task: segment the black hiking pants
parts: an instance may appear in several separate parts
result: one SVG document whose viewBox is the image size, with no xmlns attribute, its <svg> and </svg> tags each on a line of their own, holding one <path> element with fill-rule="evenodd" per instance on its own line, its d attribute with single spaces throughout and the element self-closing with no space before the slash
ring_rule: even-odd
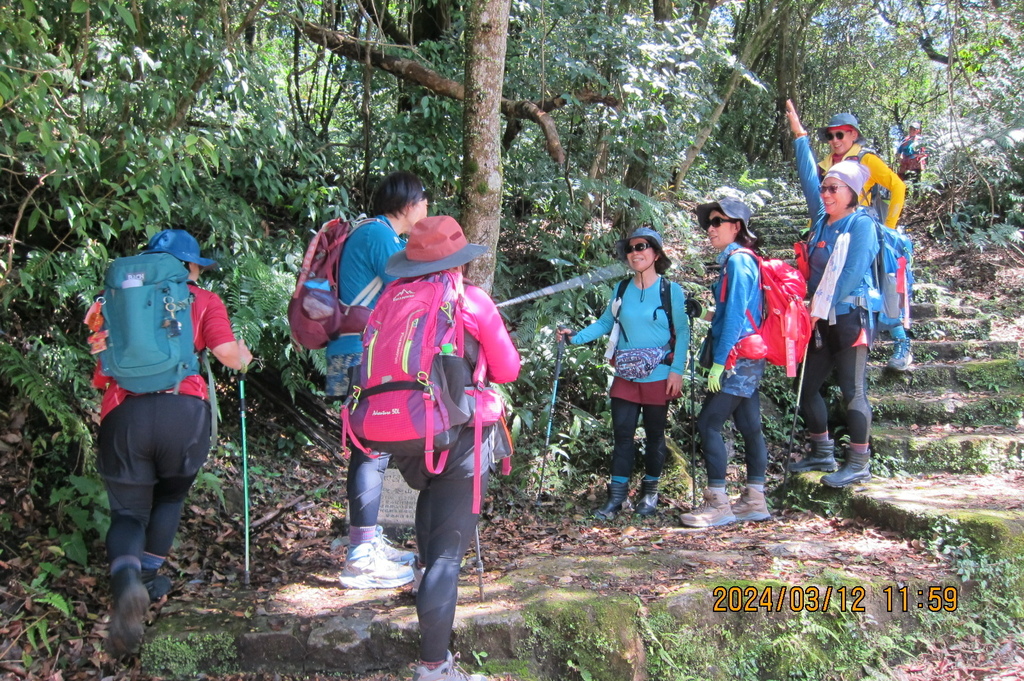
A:
<svg viewBox="0 0 1024 681">
<path fill-rule="evenodd" d="M 107 490 L 111 513 L 111 522 L 106 541 L 109 562 L 124 556 L 142 557 L 143 552 L 159 556 L 167 556 L 179 525 L 184 501 L 198 472 L 206 461 L 210 447 L 211 425 L 210 407 L 206 401 L 192 396 L 168 394 L 149 394 L 130 397 L 103 418 L 99 432 L 97 466 Z"/>
</svg>

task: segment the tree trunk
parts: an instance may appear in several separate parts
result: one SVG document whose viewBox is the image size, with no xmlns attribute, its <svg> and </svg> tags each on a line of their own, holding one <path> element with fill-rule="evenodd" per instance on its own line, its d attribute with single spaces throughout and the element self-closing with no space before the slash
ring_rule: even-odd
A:
<svg viewBox="0 0 1024 681">
<path fill-rule="evenodd" d="M 779 8 L 787 6 L 789 0 L 771 0 L 743 47 L 738 60 L 719 103 L 708 120 L 695 137 L 693 144 L 686 151 L 682 162 L 675 175 L 674 186 L 679 187 L 702 148 L 717 125 L 718 121 L 744 75 L 746 68 L 765 48 L 769 38 L 774 30 L 774 23 L 777 18 Z"/>
<path fill-rule="evenodd" d="M 461 221 L 469 241 L 485 245 L 490 249 L 488 253 L 472 262 L 468 270 L 468 278 L 489 293 L 493 282 L 496 252 L 500 227 L 502 180 L 499 112 L 502 94 L 510 0 L 479 0 L 471 4 L 467 23 L 466 66 L 464 109 L 464 155 L 461 199 L 462 209 Z"/>
</svg>

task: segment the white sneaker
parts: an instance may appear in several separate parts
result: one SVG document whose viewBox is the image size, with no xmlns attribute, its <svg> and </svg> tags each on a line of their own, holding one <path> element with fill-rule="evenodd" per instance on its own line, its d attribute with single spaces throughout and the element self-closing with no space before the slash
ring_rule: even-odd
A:
<svg viewBox="0 0 1024 681">
<path fill-rule="evenodd" d="M 448 651 L 446 661 L 441 665 L 433 670 L 429 670 L 425 667 L 421 665 L 416 665 L 412 681 L 489 681 L 485 676 L 477 674 L 468 674 L 461 670 L 456 663 L 457 657 L 453 657 L 452 653 Z"/>
<path fill-rule="evenodd" d="M 374 538 L 371 542 L 386 559 L 393 562 L 405 565 L 414 565 L 416 561 L 416 553 L 396 548 L 390 540 L 384 535 L 382 526 L 376 526 L 376 533 Z"/>
<path fill-rule="evenodd" d="M 351 549 L 340 577 L 341 586 L 352 589 L 373 589 L 396 588 L 413 581 L 414 575 L 411 567 L 390 561 L 381 553 L 373 543 L 365 543 Z"/>
</svg>

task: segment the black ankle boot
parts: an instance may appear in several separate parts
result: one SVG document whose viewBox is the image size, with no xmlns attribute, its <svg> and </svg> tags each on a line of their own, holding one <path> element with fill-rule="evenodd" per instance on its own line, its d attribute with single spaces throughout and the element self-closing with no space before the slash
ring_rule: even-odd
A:
<svg viewBox="0 0 1024 681">
<path fill-rule="evenodd" d="M 865 482 L 871 479 L 870 466 L 870 451 L 862 454 L 848 451 L 845 463 L 839 471 L 822 477 L 821 484 L 831 487 L 840 488 L 859 482 Z"/>
<path fill-rule="evenodd" d="M 613 482 L 608 485 L 608 500 L 606 504 L 594 512 L 594 516 L 600 519 L 607 520 L 613 519 L 618 512 L 622 509 L 628 495 L 628 483 L 617 483 Z"/>
<path fill-rule="evenodd" d="M 154 603 L 170 592 L 173 586 L 170 578 L 163 575 L 159 575 L 156 570 L 142 570 L 141 575 L 141 580 L 149 595 L 150 601 Z"/>
<path fill-rule="evenodd" d="M 647 517 L 655 513 L 659 497 L 658 489 L 659 487 L 659 480 L 645 480 L 642 481 L 641 494 L 642 496 L 636 507 L 636 513 L 641 516 Z"/>
<path fill-rule="evenodd" d="M 113 612 L 111 617 L 107 647 L 108 653 L 115 658 L 136 652 L 144 634 L 144 618 L 150 603 L 149 595 L 141 580 L 141 571 L 137 568 L 131 567 L 122 569 L 112 575 L 110 581 L 113 600 Z"/>
<path fill-rule="evenodd" d="M 804 456 L 800 461 L 790 462 L 788 468 L 789 472 L 824 471 L 829 472 L 837 470 L 838 465 L 834 457 L 834 441 L 830 439 L 822 441 L 811 441 L 812 452 Z"/>
</svg>

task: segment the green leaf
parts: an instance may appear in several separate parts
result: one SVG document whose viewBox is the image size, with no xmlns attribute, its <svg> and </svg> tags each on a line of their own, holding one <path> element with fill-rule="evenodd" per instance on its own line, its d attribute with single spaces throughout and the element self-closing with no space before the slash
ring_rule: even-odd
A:
<svg viewBox="0 0 1024 681">
<path fill-rule="evenodd" d="M 124 23 L 130 30 L 133 35 L 137 32 L 137 26 L 135 17 L 129 10 L 128 8 L 120 4 L 115 4 L 115 8 Z"/>
<path fill-rule="evenodd" d="M 71 7 L 71 11 L 76 14 L 82 14 L 86 13 L 89 9 L 89 3 L 83 0 L 74 0 Z"/>
</svg>

